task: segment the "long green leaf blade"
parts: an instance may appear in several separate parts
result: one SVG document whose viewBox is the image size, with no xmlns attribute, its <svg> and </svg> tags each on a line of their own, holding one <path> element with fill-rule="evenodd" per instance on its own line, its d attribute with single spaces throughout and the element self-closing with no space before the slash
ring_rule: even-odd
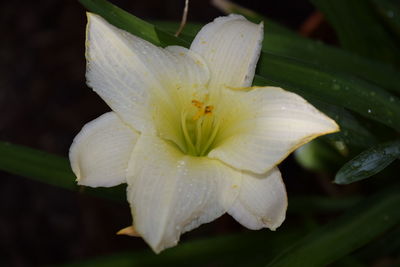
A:
<svg viewBox="0 0 400 267">
<path fill-rule="evenodd" d="M 107 1 L 103 0 L 79 0 L 87 9 L 100 15 L 104 18 L 110 23 L 133 34 L 150 42 L 156 45 L 161 46 L 175 45 L 188 46 L 188 43 L 179 38 L 158 29 L 151 24 L 121 9 Z"/>
<path fill-rule="evenodd" d="M 107 198 L 112 200 L 121 201 L 125 201 L 125 193 L 124 186 L 122 186 L 111 188 L 99 188 L 79 187 L 74 180 L 76 179 L 70 167 L 69 161 L 65 158 L 38 150 L 5 142 L 0 142 L 0 170 L 3 170 L 13 174 L 20 175 L 34 180 L 40 182 L 59 187 L 74 191 L 84 191 L 90 194 Z"/>
<path fill-rule="evenodd" d="M 353 209 L 349 210 L 346 214 L 334 221 L 314 231 L 302 239 L 296 244 L 285 251 L 267 265 L 272 267 L 285 266 L 307 267 L 312 266 L 325 266 L 356 250 L 391 228 L 400 222 L 400 201 L 399 186 L 394 186 L 391 190 L 376 195 L 363 202 Z"/>
<path fill-rule="evenodd" d="M 377 9 L 379 13 L 393 33 L 399 40 L 400 38 L 400 5 L 398 1 L 396 0 L 372 0 L 373 3 Z"/>
<path fill-rule="evenodd" d="M 280 35 L 266 31 L 263 44 L 263 51 L 267 53 L 299 61 L 317 66 L 326 69 L 337 72 L 346 73 L 365 80 L 385 89 L 400 93 L 400 73 L 390 66 L 377 61 L 374 61 L 369 58 L 362 57 L 347 51 L 330 46 L 317 41 L 299 37 L 286 35 Z"/>
<path fill-rule="evenodd" d="M 69 267 L 100 266 L 127 266 L 131 267 L 138 266 L 206 266 L 248 266 L 249 262 L 258 260 L 257 256 L 263 259 L 270 259 L 290 242 L 300 237 L 305 231 L 299 226 L 295 231 L 288 229 L 278 232 L 264 231 L 256 233 L 252 232 L 230 235 L 218 236 L 210 238 L 205 238 L 186 242 L 182 242 L 177 246 L 167 250 L 158 255 L 148 250 L 144 252 L 126 252 L 75 263 L 64 265 Z M 266 252 L 264 247 L 266 240 L 273 245 Z"/>
<path fill-rule="evenodd" d="M 226 14 L 234 13 L 242 15 L 252 22 L 257 23 L 264 22 L 269 32 L 276 33 L 283 35 L 290 35 L 297 36 L 297 34 L 284 26 L 269 19 L 254 11 L 241 6 L 228 0 L 219 0 L 217 1 L 213 1 L 214 6 L 215 6 L 219 9 Z"/>
<path fill-rule="evenodd" d="M 390 62 L 395 65 L 399 64 L 400 60 L 400 50 L 398 44 L 391 34 L 387 30 L 381 22 L 374 9 L 370 1 L 362 0 L 310 0 L 326 17 L 335 29 L 341 44 L 344 48 L 364 56 L 377 59 L 386 62 Z"/>
<path fill-rule="evenodd" d="M 393 142 L 385 143 L 371 148 L 363 152 L 359 155 L 350 161 L 345 164 L 337 173 L 334 181 L 338 184 L 349 184 L 354 182 L 359 181 L 372 176 L 378 173 L 384 169 L 389 165 L 395 160 L 400 157 L 400 141 L 395 141 Z"/>
</svg>

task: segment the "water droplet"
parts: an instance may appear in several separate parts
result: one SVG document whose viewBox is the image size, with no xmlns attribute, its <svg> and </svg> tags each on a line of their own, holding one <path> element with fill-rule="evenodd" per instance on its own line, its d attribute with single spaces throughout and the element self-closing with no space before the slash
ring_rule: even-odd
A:
<svg viewBox="0 0 400 267">
<path fill-rule="evenodd" d="M 368 113 L 372 113 L 372 110 L 370 109 L 367 110 Z"/>
<path fill-rule="evenodd" d="M 361 166 L 361 163 L 357 161 L 353 163 L 352 166 L 353 167 L 355 167 L 356 168 Z"/>
</svg>

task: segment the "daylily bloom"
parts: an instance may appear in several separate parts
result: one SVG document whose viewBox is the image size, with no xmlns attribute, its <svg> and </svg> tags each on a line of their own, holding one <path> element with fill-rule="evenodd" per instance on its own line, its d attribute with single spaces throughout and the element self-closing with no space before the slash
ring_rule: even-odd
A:
<svg viewBox="0 0 400 267">
<path fill-rule="evenodd" d="M 277 166 L 287 155 L 301 145 L 321 135 L 338 131 L 337 124 L 297 95 L 276 87 L 251 87 L 263 37 L 263 25 L 251 23 L 241 16 L 233 15 L 218 18 L 201 29 L 188 49 L 176 46 L 161 48 L 130 34 L 111 25 L 99 16 L 88 13 L 86 52 L 88 85 L 111 107 L 111 111 L 86 124 L 76 137 L 70 149 L 70 161 L 79 184 L 94 187 L 103 186 L 108 187 L 127 182 L 127 198 L 130 204 L 133 218 L 132 226 L 125 229 L 121 233 L 141 236 L 157 253 L 166 248 L 176 245 L 181 234 L 213 220 L 227 212 L 248 229 L 260 229 L 265 227 L 275 230 L 284 221 L 288 198 Z"/>
</svg>

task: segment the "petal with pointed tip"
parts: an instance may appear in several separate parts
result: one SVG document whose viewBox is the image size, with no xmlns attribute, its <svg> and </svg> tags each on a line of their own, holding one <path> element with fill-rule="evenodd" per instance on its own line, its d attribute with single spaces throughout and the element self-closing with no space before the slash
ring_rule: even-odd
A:
<svg viewBox="0 0 400 267">
<path fill-rule="evenodd" d="M 163 49 L 113 26 L 98 15 L 88 13 L 86 50 L 87 68 L 86 76 L 88 84 L 125 122 L 139 131 L 155 131 L 152 116 L 155 103 L 153 98 L 161 99 L 173 106 L 176 92 L 181 87 L 187 87 L 195 84 L 199 86 L 207 83 L 209 78 L 208 69 L 202 59 L 193 52 L 184 48 L 175 48 Z"/>
<path fill-rule="evenodd" d="M 225 97 L 224 101 L 228 101 L 232 109 L 225 111 L 224 118 L 231 120 L 218 136 L 213 148 L 207 156 L 218 159 L 240 170 L 247 170 L 255 173 L 263 174 L 278 164 L 298 147 L 321 135 L 335 132 L 339 130 L 338 125 L 331 119 L 316 109 L 301 97 L 295 94 L 276 87 L 256 87 L 249 91 L 229 90 L 224 91 Z"/>
<path fill-rule="evenodd" d="M 281 178 L 280 171 L 276 167 L 264 174 L 258 175 L 248 172 L 244 172 L 243 175 L 240 192 L 238 197 L 231 208 L 227 212 L 244 226 L 250 229 L 255 230 L 267 227 L 274 230 L 281 225 L 285 218 L 287 206 L 287 199 L 285 186 Z"/>
<path fill-rule="evenodd" d="M 176 147 L 154 136 L 141 135 L 135 147 L 128 168 L 128 199 L 130 203 L 133 217 L 133 225 L 136 230 L 153 249 L 157 253 L 166 248 L 176 245 L 182 233 L 195 228 L 204 223 L 210 222 L 222 215 L 230 207 L 237 196 L 241 178 L 241 173 L 217 161 L 202 157 L 193 157 L 182 154 Z"/>
<path fill-rule="evenodd" d="M 239 15 L 232 14 L 232 15 L 217 18 L 212 22 L 204 26 L 196 36 L 191 45 L 190 49 L 196 52 L 204 58 L 210 70 L 210 88 L 218 87 L 221 85 L 236 87 L 246 87 L 251 86 L 254 76 L 256 65 L 260 54 L 263 37 L 263 23 L 258 25 L 251 22 Z"/>
<path fill-rule="evenodd" d="M 132 129 L 123 123 L 114 112 L 109 112 L 86 124 L 75 138 L 71 146 L 69 154 L 72 169 L 77 177 L 78 184 L 94 187 L 104 186 L 105 187 L 111 187 L 126 182 L 126 177 L 125 172 L 127 168 L 130 155 L 139 135 L 136 131 Z"/>
</svg>

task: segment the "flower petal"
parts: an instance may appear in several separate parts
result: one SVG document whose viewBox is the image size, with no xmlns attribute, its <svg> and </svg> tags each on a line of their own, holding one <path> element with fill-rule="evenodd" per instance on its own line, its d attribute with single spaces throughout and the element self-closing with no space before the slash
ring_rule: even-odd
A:
<svg viewBox="0 0 400 267">
<path fill-rule="evenodd" d="M 201 55 L 207 63 L 210 70 L 211 79 L 210 82 L 210 88 L 217 87 L 221 85 L 236 87 L 246 87 L 251 86 L 262 43 L 263 35 L 263 23 L 258 25 L 251 22 L 239 15 L 233 14 L 225 17 L 220 17 L 203 27 L 197 35 L 191 45 L 190 49 Z"/>
<path fill-rule="evenodd" d="M 250 229 L 255 230 L 267 227 L 274 231 L 284 220 L 287 207 L 287 197 L 284 183 L 283 182 L 278 168 L 274 168 L 265 174 L 257 175 L 250 173 L 243 173 L 243 177 L 240 192 L 238 197 L 231 208 L 227 212 L 244 226 Z"/>
<path fill-rule="evenodd" d="M 320 112 L 298 95 L 275 87 L 259 87 L 247 92 L 241 91 L 226 90 L 224 102 L 228 101 L 231 108 L 230 114 L 224 116 L 233 120 L 220 133 L 214 145 L 214 149 L 209 152 L 208 157 L 218 159 L 240 170 L 246 170 L 261 174 L 266 172 L 279 163 L 293 151 L 300 146 L 321 135 L 339 131 L 338 125 L 330 118 Z"/>
<path fill-rule="evenodd" d="M 211 160 L 207 158 L 193 157 L 182 154 L 176 147 L 156 137 L 141 135 L 135 147 L 128 169 L 128 199 L 130 203 L 133 217 L 133 227 L 157 253 L 166 248 L 176 245 L 181 234 L 219 217 L 230 207 L 237 196 L 241 178 L 241 173 L 215 160 Z"/>
<path fill-rule="evenodd" d="M 193 52 L 181 47 L 178 54 L 175 48 L 164 49 L 157 47 L 146 41 L 130 34 L 113 26 L 99 16 L 88 12 L 87 38 L 86 45 L 87 71 L 86 76 L 88 84 L 125 122 L 139 131 L 153 130 L 152 117 L 152 97 L 166 101 L 176 97 L 171 91 L 194 84 L 206 84 L 209 78 L 208 69 L 202 59 Z"/>
<path fill-rule="evenodd" d="M 70 148 L 69 156 L 72 169 L 76 176 L 79 184 L 94 187 L 102 186 L 107 187 L 114 186 L 126 182 L 126 171 L 131 153 L 139 135 L 139 134 L 122 122 L 114 112 L 110 112 L 104 114 L 98 118 L 86 124 L 75 138 Z"/>
</svg>

